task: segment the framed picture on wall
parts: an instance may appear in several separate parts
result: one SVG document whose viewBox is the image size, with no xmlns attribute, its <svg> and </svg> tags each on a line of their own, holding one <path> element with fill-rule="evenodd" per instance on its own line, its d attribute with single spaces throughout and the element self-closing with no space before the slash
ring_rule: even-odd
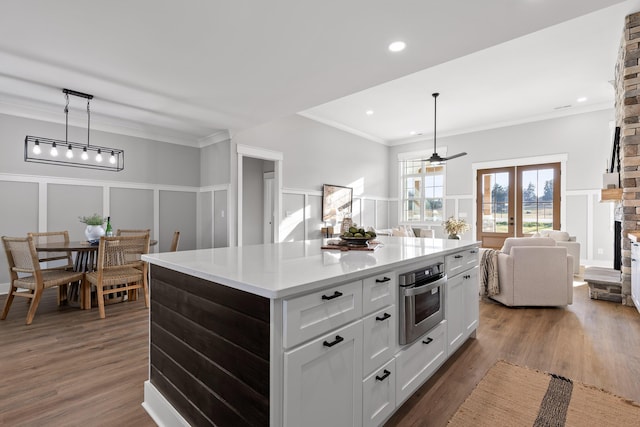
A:
<svg viewBox="0 0 640 427">
<path fill-rule="evenodd" d="M 322 220 L 326 223 L 334 226 L 342 222 L 343 218 L 351 216 L 352 210 L 352 201 L 353 189 L 348 187 L 324 184 L 323 189 Z"/>
</svg>

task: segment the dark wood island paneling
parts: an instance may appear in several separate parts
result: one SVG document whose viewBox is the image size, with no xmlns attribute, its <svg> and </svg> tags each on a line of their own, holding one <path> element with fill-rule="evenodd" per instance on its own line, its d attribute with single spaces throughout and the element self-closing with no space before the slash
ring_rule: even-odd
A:
<svg viewBox="0 0 640 427">
<path fill-rule="evenodd" d="M 150 382 L 192 426 L 220 425 L 247 426 L 269 425 L 269 401 L 270 303 L 268 299 L 151 264 Z"/>
</svg>

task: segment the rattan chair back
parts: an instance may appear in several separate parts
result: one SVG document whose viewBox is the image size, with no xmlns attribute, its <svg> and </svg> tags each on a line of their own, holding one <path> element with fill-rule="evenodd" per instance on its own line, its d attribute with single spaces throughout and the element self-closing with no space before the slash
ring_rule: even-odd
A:
<svg viewBox="0 0 640 427">
<path fill-rule="evenodd" d="M 74 282 L 83 280 L 84 273 L 57 268 L 49 269 L 41 269 L 34 242 L 32 237 L 20 238 L 3 236 L 2 238 L 9 267 L 11 281 L 8 295 L 0 318 L 5 320 L 15 296 L 31 298 L 31 303 L 27 316 L 26 324 L 31 324 L 44 289 L 68 284 Z M 19 288 L 31 290 L 31 292 L 18 292 Z"/>
<path fill-rule="evenodd" d="M 180 232 L 178 231 L 174 231 L 172 242 L 170 248 L 170 252 L 174 252 L 177 251 L 179 243 L 180 236 Z"/>
<path fill-rule="evenodd" d="M 150 235 L 150 229 L 118 229 L 116 233 L 116 236 L 128 236 L 146 234 Z"/>
<path fill-rule="evenodd" d="M 41 244 L 56 243 L 64 242 L 65 243 L 69 242 L 69 236 L 68 231 L 39 232 L 32 232 L 28 233 L 28 236 L 32 237 L 36 247 Z M 39 262 L 66 261 L 66 265 L 61 266 L 64 267 L 73 268 L 73 261 L 71 251 L 52 252 L 48 251 L 46 252 L 38 252 Z"/>
</svg>

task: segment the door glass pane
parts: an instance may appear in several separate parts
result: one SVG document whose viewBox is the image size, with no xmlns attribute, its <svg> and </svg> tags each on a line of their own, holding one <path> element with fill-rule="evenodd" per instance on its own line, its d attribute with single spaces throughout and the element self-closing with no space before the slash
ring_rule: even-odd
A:
<svg viewBox="0 0 640 427">
<path fill-rule="evenodd" d="M 522 218 L 521 234 L 530 234 L 540 230 L 553 228 L 554 196 L 554 169 L 522 170 Z"/>
<path fill-rule="evenodd" d="M 484 174 L 481 176 L 482 182 L 482 231 L 486 232 L 507 233 L 509 225 L 508 217 L 509 207 L 509 202 L 508 198 L 510 185 L 508 172 L 500 172 L 496 173 Z"/>
</svg>

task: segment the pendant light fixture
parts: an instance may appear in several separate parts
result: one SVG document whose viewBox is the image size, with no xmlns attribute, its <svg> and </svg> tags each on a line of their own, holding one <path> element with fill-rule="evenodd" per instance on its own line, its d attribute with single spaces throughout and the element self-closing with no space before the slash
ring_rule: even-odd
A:
<svg viewBox="0 0 640 427">
<path fill-rule="evenodd" d="M 434 128 L 433 143 L 434 147 L 432 156 L 428 159 L 424 160 L 429 162 L 433 166 L 442 165 L 446 163 L 447 160 L 449 160 L 466 155 L 466 152 L 459 153 L 448 157 L 442 157 L 437 154 L 436 145 L 436 135 L 437 113 L 437 98 L 439 95 L 439 93 L 433 93 L 432 95 L 434 99 Z"/>
<path fill-rule="evenodd" d="M 65 112 L 65 141 L 27 135 L 25 139 L 24 152 L 24 162 L 30 162 L 52 164 L 64 166 L 112 171 L 120 171 L 124 169 L 124 150 L 93 145 L 90 144 L 90 100 L 94 99 L 92 95 L 67 89 L 62 89 L 66 99 Z M 68 131 L 69 95 L 87 99 L 87 140 L 86 144 L 68 141 Z M 109 153 L 109 162 L 103 162 L 102 152 Z M 59 155 L 58 146 L 64 151 L 64 155 Z"/>
</svg>

